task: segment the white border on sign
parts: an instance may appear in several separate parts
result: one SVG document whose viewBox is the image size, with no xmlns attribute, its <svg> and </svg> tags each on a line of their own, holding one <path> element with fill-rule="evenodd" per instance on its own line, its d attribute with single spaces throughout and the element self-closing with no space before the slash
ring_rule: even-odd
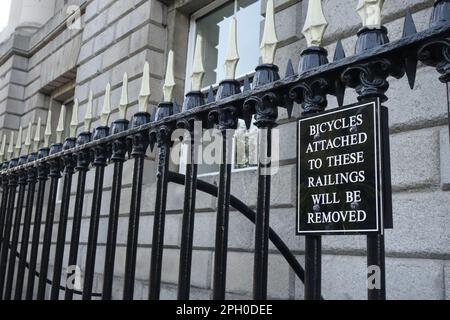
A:
<svg viewBox="0 0 450 320">
<path fill-rule="evenodd" d="M 380 100 L 378 99 L 375 101 L 363 104 L 359 104 L 348 108 L 341 108 L 334 111 L 305 118 L 299 120 L 298 135 L 300 136 L 301 128 L 301 122 L 331 114 L 363 107 L 370 105 L 372 105 L 374 110 L 374 120 L 375 130 L 379 133 L 374 135 L 375 175 L 376 193 L 375 197 L 376 201 L 376 229 L 366 229 L 344 230 L 324 230 L 302 231 L 300 229 L 300 187 L 301 173 L 299 169 L 301 157 L 300 150 L 300 137 L 298 139 L 298 160 L 297 173 L 298 177 L 297 182 L 298 189 L 297 190 L 297 235 L 314 234 L 321 233 L 319 234 L 342 233 L 351 233 L 372 232 L 376 232 L 380 231 L 380 224 L 383 220 L 383 213 L 379 211 L 383 201 L 382 194 L 380 189 L 381 185 L 378 181 L 382 182 L 382 177 L 381 168 L 379 168 L 381 161 L 381 141 L 380 137 L 381 131 L 381 121 L 380 117 L 381 109 Z M 380 152 L 378 152 L 378 158 L 377 155 L 377 147 Z M 381 228 L 381 232 L 383 232 L 383 228 Z"/>
</svg>

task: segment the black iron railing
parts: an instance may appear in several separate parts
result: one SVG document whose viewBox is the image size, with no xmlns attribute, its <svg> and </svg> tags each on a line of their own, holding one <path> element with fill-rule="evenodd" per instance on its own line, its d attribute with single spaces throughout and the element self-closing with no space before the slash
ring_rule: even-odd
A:
<svg viewBox="0 0 450 320">
<path fill-rule="evenodd" d="M 182 112 L 176 114 L 178 107 L 170 102 L 160 103 L 153 119 L 146 111 L 135 114 L 130 123 L 126 120 L 115 121 L 111 127 L 98 127 L 92 132 L 83 132 L 79 136 L 19 158 L 4 163 L 0 174 L 2 191 L 0 214 L 1 249 L 0 258 L 0 297 L 5 300 L 13 298 L 42 299 L 46 298 L 46 284 L 51 283 L 50 299 L 58 299 L 63 287 L 67 301 L 74 298 L 74 294 L 81 294 L 83 299 L 91 299 L 94 295 L 111 300 L 114 275 L 114 266 L 124 163 L 130 157 L 134 162 L 126 254 L 123 299 L 133 299 L 141 202 L 146 200 L 142 195 L 145 154 L 149 148 L 158 148 L 158 161 L 155 208 L 150 272 L 149 299 L 159 299 L 160 295 L 166 208 L 168 186 L 170 182 L 184 185 L 185 191 L 183 211 L 178 294 L 178 299 L 189 299 L 195 211 L 197 189 L 217 197 L 217 216 L 213 284 L 213 299 L 224 299 L 226 291 L 229 210 L 231 205 L 255 224 L 255 242 L 253 299 L 267 299 L 267 289 L 269 241 L 270 239 L 305 284 L 305 299 L 321 299 L 321 236 L 306 236 L 305 274 L 294 256 L 276 233 L 269 228 L 271 176 L 261 172 L 270 169 L 270 159 L 272 129 L 277 126 L 278 107 L 286 108 L 290 117 L 295 102 L 301 105 L 305 115 L 323 112 L 328 105 L 327 95 L 337 97 L 338 105 L 342 107 L 346 88 L 355 88 L 360 102 L 377 98 L 385 103 L 389 76 L 397 78 L 407 75 L 410 85 L 414 86 L 417 61 L 436 68 L 447 87 L 450 80 L 450 1 L 439 0 L 435 2 L 431 28 L 417 34 L 411 15 L 407 14 L 403 38 L 390 43 L 385 28 L 363 29 L 359 32 L 355 56 L 345 57 L 342 47 L 338 42 L 334 62 L 328 63 L 325 48 L 309 47 L 302 54 L 299 70 L 295 73 L 289 61 L 286 75 L 281 80 L 276 65 L 266 64 L 258 67 L 251 85 L 249 79 L 245 79 L 244 90 L 240 93 L 240 83 L 235 80 L 221 81 L 216 97 L 211 89 L 207 100 L 201 92 L 191 92 L 187 95 Z M 256 213 L 230 194 L 231 175 L 230 152 L 231 139 L 227 129 L 235 129 L 240 118 L 249 126 L 253 117 L 260 132 L 259 145 L 264 147 L 260 153 Z M 94 191 L 91 211 L 83 290 L 78 292 L 62 286 L 63 279 L 72 275 L 64 273 L 63 263 L 69 206 L 74 205 L 74 214 L 71 232 L 68 266 L 75 265 L 78 258 L 83 205 L 87 171 L 95 171 Z M 214 126 L 222 132 L 222 160 L 217 187 L 198 180 L 193 122 L 200 120 L 204 129 Z M 93 284 L 104 174 L 107 165 L 114 165 L 114 172 L 109 216 L 102 292 L 93 293 Z M 190 144 L 190 159 L 184 176 L 169 171 L 169 157 L 172 146 L 171 133 L 178 128 L 184 128 L 194 136 Z M 368 290 L 369 299 L 385 299 L 384 237 L 381 233 L 367 236 L 367 250 L 368 264 L 380 266 L 382 283 L 381 288 Z M 57 231 L 53 229 L 58 182 L 63 179 L 62 198 Z M 38 254 L 44 203 L 47 209 L 40 257 Z M 57 235 L 55 256 L 50 256 L 51 238 L 55 231 Z M 77 172 L 76 199 L 71 199 L 72 178 Z M 49 265 L 53 265 L 53 276 L 48 274 Z M 27 282 L 24 276 L 29 268 Z M 44 198 L 48 186 L 48 198 Z"/>
</svg>

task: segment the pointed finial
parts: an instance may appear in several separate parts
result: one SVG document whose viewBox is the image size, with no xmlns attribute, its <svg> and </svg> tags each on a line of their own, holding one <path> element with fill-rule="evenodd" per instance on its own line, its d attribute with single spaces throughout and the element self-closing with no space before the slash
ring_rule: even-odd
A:
<svg viewBox="0 0 450 320">
<path fill-rule="evenodd" d="M 8 148 L 8 155 L 9 160 L 12 160 L 14 155 L 14 131 L 11 132 L 10 140 Z"/>
<path fill-rule="evenodd" d="M 71 122 L 70 125 L 70 132 L 69 136 L 73 138 L 76 137 L 78 125 L 79 125 L 78 120 L 79 103 L 78 99 L 75 98 L 74 100 L 74 104 L 72 108 Z"/>
<path fill-rule="evenodd" d="M 404 38 L 406 37 L 417 33 L 417 29 L 413 18 L 410 10 L 407 10 L 406 12 L 404 24 L 403 33 L 402 37 Z"/>
<path fill-rule="evenodd" d="M 39 116 L 38 121 L 36 128 L 35 135 L 33 142 L 34 140 L 34 151 L 36 151 L 36 153 L 39 149 L 41 137 L 41 123 L 42 121 L 40 117 Z"/>
<path fill-rule="evenodd" d="M 382 9 L 384 4 L 384 0 L 359 0 L 357 8 L 357 11 L 360 16 L 362 20 L 363 27 L 371 28 L 372 29 L 381 27 Z"/>
<path fill-rule="evenodd" d="M 172 50 L 170 50 L 168 55 L 168 59 L 165 80 L 163 88 L 164 100 L 166 102 L 171 102 L 173 99 L 173 91 L 176 84 L 175 82 L 174 75 L 174 55 Z"/>
<path fill-rule="evenodd" d="M 267 2 L 265 22 L 263 35 L 262 39 L 261 48 L 260 46 L 261 52 L 262 62 L 265 64 L 273 64 L 275 58 L 275 54 L 278 41 L 275 25 L 275 21 L 274 8 L 273 0 L 268 0 Z"/>
<path fill-rule="evenodd" d="M 64 130 L 65 124 L 66 110 L 66 106 L 64 105 L 62 105 L 59 119 L 58 124 L 56 131 L 56 143 L 62 143 L 63 141 Z"/>
<path fill-rule="evenodd" d="M 101 126 L 107 127 L 108 125 L 109 120 L 111 111 L 111 105 L 110 100 L 111 90 L 111 86 L 109 82 L 106 87 L 105 94 L 102 111 L 101 116 Z"/>
<path fill-rule="evenodd" d="M 198 34 L 196 39 L 196 43 L 194 57 L 192 74 L 191 79 L 192 77 L 192 91 L 200 91 L 202 87 L 202 81 L 205 74 L 205 70 L 203 60 L 204 60 L 203 53 L 203 42 L 202 35 Z"/>
<path fill-rule="evenodd" d="M 93 94 L 92 89 L 89 93 L 88 103 L 87 104 L 84 122 L 84 128 L 85 132 L 90 132 L 93 118 Z"/>
<path fill-rule="evenodd" d="M 31 147 L 32 142 L 31 141 L 32 122 L 30 121 L 28 128 L 26 137 L 24 145 L 24 154 L 27 155 L 29 154 Z"/>
<path fill-rule="evenodd" d="M 309 0 L 308 5 L 307 15 L 304 27 L 302 32 L 306 39 L 308 47 L 315 46 L 321 46 L 324 34 L 328 26 L 328 24 L 324 15 L 322 5 L 322 0 Z"/>
<path fill-rule="evenodd" d="M 49 110 L 47 119 L 46 128 L 44 134 L 44 146 L 45 148 L 49 148 L 50 144 L 50 138 L 52 134 L 51 123 L 52 113 L 51 115 L 51 110 Z"/>
<path fill-rule="evenodd" d="M 22 133 L 23 131 L 22 126 L 20 126 L 15 148 L 15 156 L 18 157 L 19 157 L 21 152 L 22 146 Z"/>
<path fill-rule="evenodd" d="M 224 65 L 225 67 L 225 77 L 230 80 L 235 79 L 236 68 L 238 63 L 240 59 L 238 52 L 237 43 L 237 29 L 236 24 L 237 24 L 235 15 L 231 20 L 228 41 L 228 47 Z"/>
<path fill-rule="evenodd" d="M 143 71 L 143 75 L 142 80 L 141 89 L 138 100 L 139 102 L 139 112 L 147 112 L 148 106 L 148 101 L 150 94 L 151 96 L 150 87 L 150 78 L 149 63 L 145 62 Z"/>
<path fill-rule="evenodd" d="M 286 67 L 285 78 L 287 78 L 293 76 L 295 73 L 294 68 L 292 62 L 292 61 L 293 60 L 289 59 Z"/>
<path fill-rule="evenodd" d="M 212 86 L 210 86 L 208 91 L 207 102 L 208 104 L 213 102 L 215 101 L 215 97 L 214 90 Z"/>
<path fill-rule="evenodd" d="M 346 56 L 343 46 L 342 41 L 339 39 L 337 42 L 334 55 L 333 61 L 336 61 L 344 59 Z"/>
<path fill-rule="evenodd" d="M 0 162 L 3 162 L 5 159 L 6 148 L 7 138 L 6 134 L 3 134 L 1 147 L 0 150 Z"/>
<path fill-rule="evenodd" d="M 128 76 L 126 72 L 125 72 L 123 77 L 123 81 L 121 95 L 119 106 L 119 118 L 122 119 L 126 119 L 127 117 L 127 111 L 129 103 L 128 96 Z"/>
</svg>

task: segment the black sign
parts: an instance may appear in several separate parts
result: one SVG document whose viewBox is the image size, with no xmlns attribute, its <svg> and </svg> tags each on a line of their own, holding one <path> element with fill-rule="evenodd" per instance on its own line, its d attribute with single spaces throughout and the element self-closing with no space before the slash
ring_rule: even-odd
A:
<svg viewBox="0 0 450 320">
<path fill-rule="evenodd" d="M 384 227 L 391 227 L 392 221 L 390 213 L 391 201 L 388 128 L 387 110 L 377 100 L 369 103 L 353 105 L 299 120 L 298 174 L 297 235 L 316 234 L 337 234 L 382 232 Z"/>
</svg>

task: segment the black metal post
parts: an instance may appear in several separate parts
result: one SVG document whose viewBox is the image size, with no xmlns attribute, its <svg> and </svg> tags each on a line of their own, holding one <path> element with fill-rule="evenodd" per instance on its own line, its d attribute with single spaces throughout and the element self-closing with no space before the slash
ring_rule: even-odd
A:
<svg viewBox="0 0 450 320">
<path fill-rule="evenodd" d="M 61 160 L 60 158 L 49 161 L 50 169 L 50 173 L 49 175 L 51 180 L 49 193 L 48 204 L 45 226 L 40 268 L 39 273 L 40 271 L 38 286 L 37 300 L 43 300 L 45 299 L 50 253 L 55 211 L 58 183 L 61 176 Z M 50 149 L 50 154 L 54 154 L 60 152 L 63 146 L 62 144 L 53 144 Z"/>
<path fill-rule="evenodd" d="M 7 210 L 6 210 L 9 192 L 8 191 L 8 178 L 6 175 L 2 175 L 1 179 L 2 191 L 2 197 L 0 211 L 0 255 L 1 257 L 1 252 L 3 240 L 3 234 Z M 2 170 L 7 170 L 9 166 L 9 162 L 3 162 L 1 166 Z"/>
<path fill-rule="evenodd" d="M 186 166 L 184 199 L 181 240 L 178 286 L 178 300 L 189 300 L 190 292 L 192 254 L 195 216 L 197 183 L 198 159 L 198 152 L 197 148 L 201 139 L 197 135 L 202 133 L 195 132 L 195 118 L 179 123 L 179 126 L 189 131 L 190 135 L 188 157 L 188 162 Z M 185 103 L 183 111 L 187 111 L 204 103 L 202 92 L 191 92 L 186 95 Z"/>
<path fill-rule="evenodd" d="M 87 249 L 82 300 L 90 300 L 92 297 L 92 292 L 95 269 L 96 252 L 97 248 L 99 223 L 100 219 L 101 205 L 103 190 L 104 173 L 109 155 L 109 145 L 99 145 L 94 149 L 95 155 L 93 164 L 95 168 L 95 175 L 94 190 L 92 204 Z M 94 140 L 98 140 L 109 135 L 109 127 L 100 127 L 95 129 Z"/>
<path fill-rule="evenodd" d="M 28 187 L 24 223 L 22 232 L 20 253 L 19 258 L 17 275 L 15 287 L 15 291 L 14 300 L 22 300 L 23 289 L 26 267 L 28 250 L 31 224 L 35 194 L 37 179 L 37 172 L 36 168 L 31 168 L 27 170 L 27 177 Z M 34 162 L 37 158 L 37 153 L 31 153 L 26 162 L 30 163 Z"/>
<path fill-rule="evenodd" d="M 232 139 L 233 133 L 231 129 L 236 129 L 238 124 L 237 113 L 237 108 L 231 105 L 225 107 L 218 112 L 209 116 L 217 118 L 218 128 L 221 132 L 222 136 L 222 145 L 220 170 L 217 203 L 217 213 L 214 263 L 213 286 L 213 300 L 225 300 L 228 241 L 229 213 L 232 161 Z M 240 83 L 234 80 L 225 80 L 218 86 L 217 101 L 240 92 Z"/>
<path fill-rule="evenodd" d="M 50 300 L 59 300 L 64 253 L 66 238 L 67 223 L 68 217 L 70 200 L 72 181 L 72 177 L 74 173 L 74 169 L 76 162 L 76 160 L 72 154 L 63 157 L 64 167 L 64 176 L 63 189 L 61 201 L 60 217 L 59 218 L 57 238 L 55 253 L 54 268 L 51 290 Z M 69 150 L 75 147 L 76 143 L 76 138 L 67 138 L 63 146 L 63 150 Z"/>
<path fill-rule="evenodd" d="M 32 300 L 33 298 L 36 273 L 36 267 L 37 263 L 38 253 L 40 238 L 40 233 L 42 221 L 42 215 L 45 191 L 49 173 L 49 169 L 48 164 L 44 163 L 39 165 L 37 170 L 38 172 L 38 190 L 36 204 L 36 209 L 33 228 L 33 232 L 31 244 L 30 254 L 30 258 L 27 282 L 26 300 Z M 41 148 L 38 153 L 38 159 L 46 157 L 49 153 L 50 149 L 46 148 Z"/>
<path fill-rule="evenodd" d="M 72 226 L 70 246 L 69 250 L 68 267 L 76 266 L 78 257 L 79 244 L 80 238 L 81 226 L 83 210 L 83 206 L 85 191 L 86 176 L 92 159 L 91 154 L 89 150 L 85 150 L 77 153 L 77 165 L 76 169 L 78 173 L 77 190 L 75 201 L 74 214 Z M 78 136 L 77 145 L 81 146 L 91 141 L 92 136 L 90 132 L 83 132 Z M 73 288 L 66 288 L 65 296 L 64 300 L 72 300 L 74 292 Z M 73 277 L 75 275 L 67 272 L 67 278 Z"/>
<path fill-rule="evenodd" d="M 311 235 L 305 236 L 305 278 L 304 287 L 306 300 L 321 300 L 321 257 L 322 253 L 321 246 L 321 236 Z M 304 116 L 322 112 L 327 107 L 327 95 L 331 88 L 329 79 L 320 77 L 320 78 L 300 84 L 291 89 L 291 95 L 297 102 L 302 104 L 303 112 Z M 324 48 L 312 46 L 302 51 L 299 69 L 299 75 L 313 68 L 328 64 L 327 52 Z"/>
<path fill-rule="evenodd" d="M 11 299 L 13 283 L 15 273 L 16 261 L 16 256 L 19 238 L 23 209 L 26 188 L 27 182 L 27 175 L 26 171 L 21 171 L 19 174 L 18 183 L 19 187 L 18 198 L 16 206 L 16 214 L 14 220 L 13 232 L 12 234 L 10 252 L 8 264 L 8 268 L 5 289 L 3 300 L 9 300 Z M 18 165 L 24 165 L 27 161 L 27 156 L 20 157 Z"/>
<path fill-rule="evenodd" d="M 279 103 L 276 93 L 269 93 L 259 97 L 257 96 L 247 99 L 244 105 L 245 109 L 253 109 L 246 111 L 251 114 L 256 113 L 255 120 L 255 124 L 258 128 L 258 181 L 257 206 L 255 224 L 255 249 L 254 262 L 253 285 L 253 296 L 254 300 L 267 300 L 268 260 L 269 242 L 270 198 L 271 194 L 272 144 L 272 128 L 276 127 L 276 120 L 278 116 L 278 112 L 277 108 Z M 278 67 L 274 65 L 262 65 L 257 67 L 254 80 L 254 87 L 257 88 L 280 79 L 278 72 Z"/>
<path fill-rule="evenodd" d="M 12 174 L 9 176 L 8 187 L 8 201 L 6 209 L 6 216 L 3 237 L 2 247 L 0 259 L 0 298 L 3 298 L 3 293 L 5 282 L 7 263 L 10 241 L 11 232 L 16 194 L 18 179 L 17 174 Z M 18 159 L 14 159 L 10 161 L 9 166 L 10 169 L 16 167 L 18 163 Z"/>
<path fill-rule="evenodd" d="M 138 240 L 139 222 L 141 206 L 141 200 L 144 164 L 145 154 L 149 144 L 148 132 L 141 132 L 133 136 L 133 142 L 132 156 L 134 159 L 134 167 L 132 185 L 132 190 L 130 208 L 130 212 L 128 228 L 127 243 L 125 267 L 124 289 L 123 296 L 123 300 L 132 300 L 134 295 L 135 271 Z M 146 123 L 150 122 L 150 114 L 143 112 L 134 115 L 132 121 L 132 128 L 138 127 Z"/>
<path fill-rule="evenodd" d="M 114 268 L 116 249 L 120 202 L 121 198 L 122 184 L 123 165 L 126 160 L 127 146 L 127 142 L 126 138 L 120 138 L 122 139 L 115 140 L 112 145 L 112 155 L 111 160 L 114 164 L 114 173 L 112 187 L 110 210 L 108 225 L 106 248 L 103 281 L 102 300 L 111 300 L 114 274 Z M 127 130 L 129 124 L 128 120 L 117 120 L 112 125 L 112 134 L 116 134 Z"/>
</svg>

